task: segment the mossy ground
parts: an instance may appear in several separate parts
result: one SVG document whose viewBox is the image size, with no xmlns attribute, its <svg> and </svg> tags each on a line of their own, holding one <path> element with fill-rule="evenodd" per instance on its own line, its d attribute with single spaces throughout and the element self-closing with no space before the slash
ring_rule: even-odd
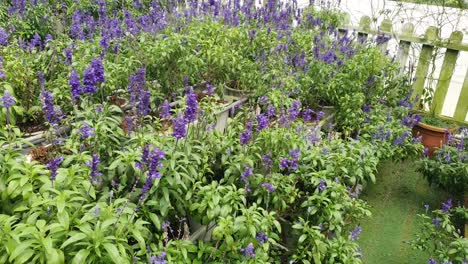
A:
<svg viewBox="0 0 468 264">
<path fill-rule="evenodd" d="M 364 191 L 361 197 L 368 202 L 371 207 L 372 217 L 362 222 L 362 232 L 359 242 L 361 246 L 363 254 L 363 260 L 365 264 L 412 264 L 427 263 L 429 255 L 424 252 L 413 250 L 407 242 L 413 238 L 414 234 L 418 232 L 420 223 L 417 214 L 424 213 L 424 204 L 429 204 L 431 208 L 438 208 L 443 200 L 447 198 L 447 194 L 442 191 L 428 185 L 427 181 L 418 173 L 415 170 L 416 166 L 413 161 L 395 162 L 387 161 L 380 166 L 376 184 L 370 184 Z"/>
</svg>

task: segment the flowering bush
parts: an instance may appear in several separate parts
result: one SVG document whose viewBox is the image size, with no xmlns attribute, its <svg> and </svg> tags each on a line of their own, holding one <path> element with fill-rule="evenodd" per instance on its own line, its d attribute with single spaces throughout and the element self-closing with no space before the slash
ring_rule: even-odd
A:
<svg viewBox="0 0 468 264">
<path fill-rule="evenodd" d="M 315 12 L 307 13 L 307 26 L 296 3 L 283 5 L 273 0 L 258 8 L 254 1 L 208 2 L 189 1 L 188 5 L 167 1 L 23 1 L 17 0 L 0 3 L 0 52 L 3 59 L 0 69 L 1 104 L 0 127 L 0 189 L 1 263 L 187 263 L 219 263 L 224 262 L 269 263 L 287 260 L 308 263 L 361 263 L 358 241 L 361 219 L 370 215 L 366 203 L 357 196 L 356 185 L 376 180 L 375 173 L 379 160 L 390 157 L 402 158 L 417 152 L 419 145 L 408 133 L 412 118 L 405 107 L 396 106 L 406 88 L 394 84 L 388 60 L 371 45 L 356 42 L 350 34 L 338 39 L 337 18 Z M 25 143 L 18 125 L 33 119 L 49 129 L 42 159 L 23 155 L 21 149 Z M 338 132 L 331 129 L 326 136 L 319 129 L 325 113 L 312 108 L 323 101 L 335 102 L 340 113 L 357 113 L 348 120 L 338 113 Z M 248 100 L 230 110 L 227 128 L 222 132 L 214 129 L 228 93 L 250 94 Z M 397 92 L 385 90 L 391 85 L 397 86 Z M 358 78 L 353 77 L 355 68 L 359 70 Z M 258 99 L 260 112 L 254 111 Z"/>
<path fill-rule="evenodd" d="M 432 212 L 429 211 L 429 206 L 425 204 L 426 214 L 419 215 L 423 222 L 422 230 L 411 243 L 414 248 L 429 252 L 431 257 L 428 261 L 430 264 L 445 263 L 466 263 L 468 260 L 468 240 L 461 234 L 461 230 L 455 226 L 455 222 L 465 222 L 468 218 L 468 212 L 466 208 L 462 207 L 453 207 L 451 198 L 443 203 L 441 209 L 432 210 Z"/>
<path fill-rule="evenodd" d="M 468 134 L 466 129 L 460 129 L 460 137 L 455 137 L 454 135 L 450 135 L 447 144 L 436 150 L 435 153 L 434 158 L 429 158 L 427 155 L 420 161 L 418 169 L 429 182 L 429 183 L 442 188 L 460 193 L 468 189 L 468 148 L 465 141 Z"/>
</svg>

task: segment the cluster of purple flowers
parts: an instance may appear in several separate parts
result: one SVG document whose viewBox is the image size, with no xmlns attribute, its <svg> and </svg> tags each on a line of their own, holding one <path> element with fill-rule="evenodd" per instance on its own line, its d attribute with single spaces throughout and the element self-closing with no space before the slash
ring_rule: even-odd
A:
<svg viewBox="0 0 468 264">
<path fill-rule="evenodd" d="M 281 170 L 291 170 L 289 171 L 296 170 L 298 167 L 299 158 L 300 154 L 300 150 L 298 149 L 294 149 L 289 151 L 290 158 L 280 158 L 280 162 L 279 167 Z"/>
<path fill-rule="evenodd" d="M 362 231 L 361 227 L 359 226 L 357 226 L 354 230 L 350 232 L 350 234 L 351 238 L 350 236 L 351 241 L 355 241 L 357 240 L 359 236 Z"/>
<path fill-rule="evenodd" d="M 262 154 L 261 160 L 262 158 L 262 165 L 268 170 L 272 168 L 273 164 L 273 162 L 271 156 L 271 152 L 268 153 L 263 155 Z"/>
<path fill-rule="evenodd" d="M 259 114 L 257 117 L 257 126 L 256 130 L 259 131 L 260 131 L 268 127 L 269 123 L 269 121 L 268 117 L 263 114 Z"/>
<path fill-rule="evenodd" d="M 266 192 L 269 192 L 270 193 L 275 191 L 275 188 L 273 184 L 266 182 L 264 183 L 263 183 L 260 185 L 268 191 Z"/>
<path fill-rule="evenodd" d="M 60 156 L 59 157 L 51 159 L 46 165 L 46 166 L 51 173 L 51 177 L 50 178 L 52 182 L 54 181 L 57 175 L 57 172 L 58 168 L 62 162 L 64 157 Z"/>
<path fill-rule="evenodd" d="M 319 184 L 317 185 L 319 186 L 317 186 L 320 191 L 324 191 L 327 187 L 327 184 L 325 179 L 321 179 Z"/>
<path fill-rule="evenodd" d="M 42 106 L 46 119 L 48 123 L 54 125 L 54 126 L 58 124 L 63 117 L 64 116 L 62 112 L 60 107 L 54 105 L 54 97 L 51 91 L 43 90 L 41 93 Z"/>
<path fill-rule="evenodd" d="M 266 114 L 268 118 L 276 117 L 276 111 L 275 107 L 271 104 L 270 104 L 267 109 Z"/>
<path fill-rule="evenodd" d="M 442 213 L 446 213 L 451 209 L 453 205 L 452 204 L 452 199 L 448 199 L 446 202 L 442 203 L 442 207 L 441 209 Z"/>
<path fill-rule="evenodd" d="M 393 141 L 394 146 L 395 145 L 402 145 L 405 141 L 405 140 L 409 135 L 410 137 L 410 132 L 406 131 L 399 137 L 397 138 Z"/>
<path fill-rule="evenodd" d="M 192 87 L 190 87 L 186 95 L 186 108 L 184 114 L 184 116 L 186 123 L 190 123 L 196 120 L 197 118 L 198 111 L 198 107 L 197 96 Z"/>
<path fill-rule="evenodd" d="M 72 95 L 72 100 L 75 102 L 80 96 L 83 92 L 81 85 L 80 79 L 80 75 L 77 73 L 75 69 L 73 69 L 70 75 L 69 83 L 71 95 Z"/>
<path fill-rule="evenodd" d="M 240 177 L 242 182 L 244 182 L 246 188 L 246 192 L 250 192 L 249 183 L 248 177 L 253 176 L 253 168 L 250 167 L 246 165 L 244 165 L 244 171 L 242 172 Z"/>
<path fill-rule="evenodd" d="M 378 35 L 375 40 L 377 45 L 379 45 L 383 44 L 387 42 L 391 39 L 391 36 L 387 35 L 383 33 L 382 33 Z"/>
<path fill-rule="evenodd" d="M 180 139 L 185 137 L 187 133 L 187 125 L 184 117 L 180 114 L 175 118 L 173 120 L 173 131 L 172 135 L 177 139 Z"/>
<path fill-rule="evenodd" d="M 3 58 L 4 57 L 0 56 L 0 80 L 2 80 L 6 78 L 6 74 L 3 68 Z"/>
<path fill-rule="evenodd" d="M 0 46 L 7 46 L 9 42 L 9 39 L 10 35 L 4 28 L 0 28 Z"/>
<path fill-rule="evenodd" d="M 268 241 L 268 236 L 267 234 L 263 232 L 260 232 L 256 234 L 256 239 L 259 243 L 261 245 Z"/>
<path fill-rule="evenodd" d="M 420 115 L 416 114 L 410 114 L 407 116 L 402 118 L 401 124 L 410 128 L 414 127 L 416 125 L 421 121 L 422 117 Z"/>
<path fill-rule="evenodd" d="M 255 249 L 252 243 L 249 243 L 246 247 L 241 249 L 240 252 L 246 255 L 247 256 L 254 258 L 255 256 Z"/>
<path fill-rule="evenodd" d="M 163 251 L 160 255 L 156 256 L 151 256 L 151 264 L 167 264 L 166 255 L 167 255 L 165 251 Z"/>
<path fill-rule="evenodd" d="M 384 131 L 384 126 L 379 126 L 377 131 L 373 134 L 373 140 L 379 140 L 384 141 L 391 137 L 392 132 L 391 131 L 391 130 Z"/>
<path fill-rule="evenodd" d="M 245 145 L 249 143 L 252 138 L 252 127 L 253 123 L 249 121 L 249 122 L 246 123 L 246 126 L 245 131 L 241 132 L 240 137 L 240 143 L 243 145 Z"/>
<path fill-rule="evenodd" d="M 87 124 L 89 123 L 84 123 L 80 129 L 78 131 L 79 135 L 80 133 L 80 138 L 84 140 L 89 139 L 87 138 L 93 137 L 95 136 L 95 132 L 94 128 L 91 127 Z"/>
<path fill-rule="evenodd" d="M 3 96 L 1 97 L 0 98 L 1 106 L 7 109 L 11 108 L 16 102 L 15 98 L 7 91 L 5 91 Z"/>
<path fill-rule="evenodd" d="M 160 117 L 164 119 L 170 119 L 172 117 L 171 112 L 171 107 L 167 99 L 166 99 L 162 105 L 160 107 Z"/>
<path fill-rule="evenodd" d="M 87 68 L 84 73 L 83 80 L 83 93 L 86 93 L 91 94 L 96 93 L 98 89 L 97 86 L 99 83 L 103 83 L 105 80 L 104 72 L 104 68 L 102 64 L 102 60 L 99 58 L 93 58 L 90 64 Z"/>
<path fill-rule="evenodd" d="M 99 177 L 103 174 L 99 172 L 98 164 L 99 166 L 100 160 L 99 155 L 93 153 L 91 161 L 89 161 L 85 164 L 90 168 L 91 171 L 90 174 L 91 178 L 91 182 L 92 184 L 99 183 L 100 181 Z"/>
<path fill-rule="evenodd" d="M 144 200 L 148 192 L 151 188 L 154 179 L 161 178 L 161 174 L 160 174 L 159 170 L 162 166 L 162 161 L 165 157 L 165 152 L 156 147 L 150 150 L 151 145 L 145 145 L 142 151 L 141 163 L 137 163 L 137 167 L 143 170 L 147 169 L 148 173 L 148 176 L 146 180 L 142 189 L 142 193 L 139 200 Z"/>
</svg>

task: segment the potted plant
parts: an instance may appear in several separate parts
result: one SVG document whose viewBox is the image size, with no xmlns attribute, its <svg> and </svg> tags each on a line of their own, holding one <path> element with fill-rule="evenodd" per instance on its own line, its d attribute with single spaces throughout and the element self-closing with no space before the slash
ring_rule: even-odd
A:
<svg viewBox="0 0 468 264">
<path fill-rule="evenodd" d="M 417 138 L 417 137 L 421 137 L 421 141 L 425 148 L 427 148 L 428 154 L 431 158 L 433 155 L 435 150 L 440 147 L 446 143 L 449 135 L 450 134 L 454 133 L 457 128 L 456 123 L 448 121 L 436 116 L 435 114 L 431 113 L 432 114 L 423 116 L 421 120 L 413 127 L 413 136 Z"/>
</svg>

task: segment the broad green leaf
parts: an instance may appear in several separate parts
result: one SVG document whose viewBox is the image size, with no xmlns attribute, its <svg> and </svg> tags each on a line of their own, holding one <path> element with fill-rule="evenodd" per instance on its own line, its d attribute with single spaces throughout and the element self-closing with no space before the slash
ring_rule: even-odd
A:
<svg viewBox="0 0 468 264">
<path fill-rule="evenodd" d="M 86 234 L 82 233 L 76 233 L 68 239 L 62 244 L 61 248 L 65 248 L 68 245 L 83 239 L 87 237 Z"/>
<path fill-rule="evenodd" d="M 80 264 L 87 263 L 85 262 L 87 258 L 90 253 L 90 250 L 88 249 L 81 249 L 75 256 L 72 261 L 72 264 Z"/>
</svg>

